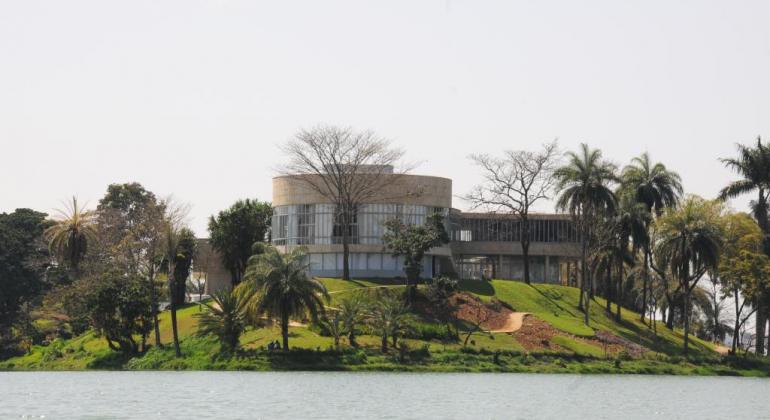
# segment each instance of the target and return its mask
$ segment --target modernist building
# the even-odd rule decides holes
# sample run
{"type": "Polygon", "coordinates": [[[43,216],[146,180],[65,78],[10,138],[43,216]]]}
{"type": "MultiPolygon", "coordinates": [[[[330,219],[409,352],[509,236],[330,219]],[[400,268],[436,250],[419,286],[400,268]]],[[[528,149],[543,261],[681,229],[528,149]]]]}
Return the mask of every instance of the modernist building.
{"type": "MultiPolygon", "coordinates": [[[[390,170],[392,179],[377,197],[357,208],[350,231],[350,268],[352,276],[360,278],[381,278],[404,277],[403,259],[394,257],[385,249],[382,239],[385,221],[397,217],[408,223],[423,224],[431,213],[438,213],[444,216],[451,240],[449,244],[429,250],[424,260],[422,276],[428,278],[442,273],[468,279],[496,278],[505,279],[523,279],[523,265],[520,241],[520,223],[517,217],[488,213],[465,213],[452,208],[452,183],[451,179],[429,176],[394,174],[390,170]]],[[[342,228],[335,220],[335,207],[301,178],[313,175],[279,176],[273,179],[273,198],[274,214],[271,226],[271,240],[273,245],[285,251],[298,246],[305,246],[309,254],[312,276],[341,277],[343,269],[342,228]]],[[[531,230],[530,263],[531,280],[537,282],[560,283],[566,282],[568,264],[577,260],[579,253],[576,233],[568,216],[551,214],[530,215],[531,230]]],[[[220,279],[222,270],[213,270],[220,274],[209,278],[212,288],[227,281],[220,279]]]]}

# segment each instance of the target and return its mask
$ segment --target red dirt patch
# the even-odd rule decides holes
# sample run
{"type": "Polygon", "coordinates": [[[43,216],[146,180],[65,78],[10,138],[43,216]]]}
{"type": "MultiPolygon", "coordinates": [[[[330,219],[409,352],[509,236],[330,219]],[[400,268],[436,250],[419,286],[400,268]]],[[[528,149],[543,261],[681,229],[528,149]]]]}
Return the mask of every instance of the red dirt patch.
{"type": "Polygon", "coordinates": [[[513,311],[505,307],[498,303],[490,302],[485,302],[474,296],[464,293],[458,293],[451,297],[452,302],[457,308],[456,315],[458,319],[469,322],[474,323],[481,321],[481,328],[487,331],[501,329],[506,326],[513,311]]]}
{"type": "Polygon", "coordinates": [[[647,351],[645,348],[628,340],[605,331],[598,331],[595,338],[587,338],[575,336],[558,330],[546,322],[539,319],[531,315],[525,318],[521,328],[512,334],[515,339],[528,351],[540,351],[549,350],[554,351],[563,350],[567,350],[552,341],[553,337],[558,336],[564,336],[576,341],[596,346],[602,349],[606,349],[607,354],[618,354],[624,350],[634,357],[640,356],[647,351]]]}
{"type": "Polygon", "coordinates": [[[531,315],[524,319],[522,327],[511,335],[528,351],[554,350],[560,349],[558,345],[552,343],[551,340],[554,336],[559,335],[559,331],[547,323],[531,315]]]}

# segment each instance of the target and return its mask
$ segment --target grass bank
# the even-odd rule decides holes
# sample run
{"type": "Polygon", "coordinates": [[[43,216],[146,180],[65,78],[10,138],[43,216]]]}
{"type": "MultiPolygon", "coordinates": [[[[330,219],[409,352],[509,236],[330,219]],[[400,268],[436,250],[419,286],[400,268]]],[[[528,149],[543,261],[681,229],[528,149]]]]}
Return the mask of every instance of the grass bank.
{"type": "MultiPolygon", "coordinates": [[[[489,282],[461,282],[461,289],[484,300],[498,299],[517,311],[531,313],[534,319],[543,322],[556,333],[542,348],[533,349],[514,334],[477,334],[468,348],[463,347],[462,342],[409,338],[401,340],[408,345],[403,349],[383,353],[379,351],[379,337],[364,335],[357,338],[363,348],[355,349],[345,346],[339,351],[332,350],[332,339],[321,335],[313,327],[290,327],[291,352],[266,351],[266,344],[280,338],[278,327],[268,327],[248,330],[241,338],[242,349],[235,354],[223,354],[218,343],[210,338],[196,337],[196,313],[202,309],[197,304],[189,305],[177,311],[183,357],[175,358],[171,346],[153,346],[145,354],[129,358],[123,357],[107,348],[105,341],[89,332],[69,340],[57,340],[46,346],[34,346],[28,354],[0,362],[0,370],[77,370],[100,369],[153,370],[300,370],[478,372],[611,373],[648,374],[769,376],[770,367],[765,359],[718,356],[711,344],[697,339],[692,340],[692,357],[686,360],[680,356],[683,338],[680,330],[669,331],[660,323],[656,333],[638,321],[639,314],[623,309],[620,323],[604,311],[604,300],[598,298],[590,304],[591,320],[589,326],[583,325],[583,314],[577,310],[578,289],[552,285],[528,285],[518,282],[495,280],[489,282]],[[599,344],[596,337],[609,334],[646,349],[643,354],[632,356],[624,352],[610,352],[599,344]]],[[[390,280],[343,281],[338,279],[321,279],[331,293],[333,305],[347,293],[379,287],[400,287],[401,282],[390,280]]],[[[171,334],[168,312],[161,315],[161,342],[170,344],[171,334]]]]}

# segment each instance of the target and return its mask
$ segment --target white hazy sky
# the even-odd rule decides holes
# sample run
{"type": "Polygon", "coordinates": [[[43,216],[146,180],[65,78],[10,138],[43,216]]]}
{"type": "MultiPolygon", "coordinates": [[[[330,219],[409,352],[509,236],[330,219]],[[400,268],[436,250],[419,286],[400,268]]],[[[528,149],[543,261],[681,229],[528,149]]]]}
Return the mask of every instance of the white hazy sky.
{"type": "MultiPolygon", "coordinates": [[[[479,178],[467,154],[529,148],[559,137],[562,149],[575,149],[581,141],[600,148],[619,165],[646,150],[682,175],[686,191],[711,197],[734,176],[716,160],[734,153],[734,142],[751,142],[759,135],[770,135],[770,1],[348,1],[47,1],[0,1],[0,212],[26,206],[48,212],[73,194],[95,206],[109,183],[138,181],[160,196],[171,195],[192,205],[191,222],[198,235],[206,235],[206,217],[243,197],[270,200],[272,169],[284,159],[277,147],[298,129],[322,122],[374,130],[407,150],[407,160],[423,162],[415,172],[453,178],[455,195],[465,193],[479,178]]],[[[732,203],[743,209],[748,199],[732,203]]],[[[466,207],[456,198],[454,207],[466,207]]]]}

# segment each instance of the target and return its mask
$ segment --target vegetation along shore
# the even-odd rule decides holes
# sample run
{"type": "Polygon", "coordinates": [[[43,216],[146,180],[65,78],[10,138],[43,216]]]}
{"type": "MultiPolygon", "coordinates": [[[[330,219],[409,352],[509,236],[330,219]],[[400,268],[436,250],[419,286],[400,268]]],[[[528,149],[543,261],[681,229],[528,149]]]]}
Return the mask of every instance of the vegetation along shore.
{"type": "MultiPolygon", "coordinates": [[[[383,221],[377,238],[378,268],[385,270],[381,255],[394,256],[400,276],[357,277],[355,269],[350,247],[371,239],[358,232],[357,212],[394,179],[393,167],[403,154],[372,133],[325,126],[303,131],[287,144],[287,172],[296,173],[327,202],[334,203],[330,246],[339,247],[339,276],[313,275],[319,264],[310,249],[315,221],[306,212],[294,217],[306,235],[292,243],[279,213],[268,201],[241,200],[210,218],[208,239],[198,238],[187,225],[187,205],[159,197],[138,183],[112,184],[93,210],[74,199],[54,217],[27,208],[0,214],[0,370],[292,370],[595,373],[770,376],[766,334],[770,302],[770,249],[767,194],[770,189],[770,150],[761,142],[738,146],[737,154],[722,161],[739,175],[712,199],[686,194],[677,173],[643,153],[621,168],[587,145],[574,152],[561,153],[555,141],[536,151],[511,151],[500,156],[472,155],[486,180],[463,197],[474,207],[489,209],[486,219],[515,220],[516,232],[508,242],[523,254],[523,270],[519,280],[503,279],[502,256],[495,265],[438,266],[431,250],[448,248],[461,238],[451,233],[452,213],[442,208],[417,219],[400,216],[383,221]],[[537,267],[530,246],[539,240],[534,234],[532,203],[553,199],[559,225],[576,251],[573,263],[558,266],[557,280],[549,282],[549,260],[537,267]],[[215,286],[208,274],[214,271],[201,248],[211,248],[230,278],[227,284],[215,286]],[[746,214],[729,209],[724,200],[743,194],[756,196],[746,214]]],[[[498,238],[512,224],[488,224],[498,238]]]]}

